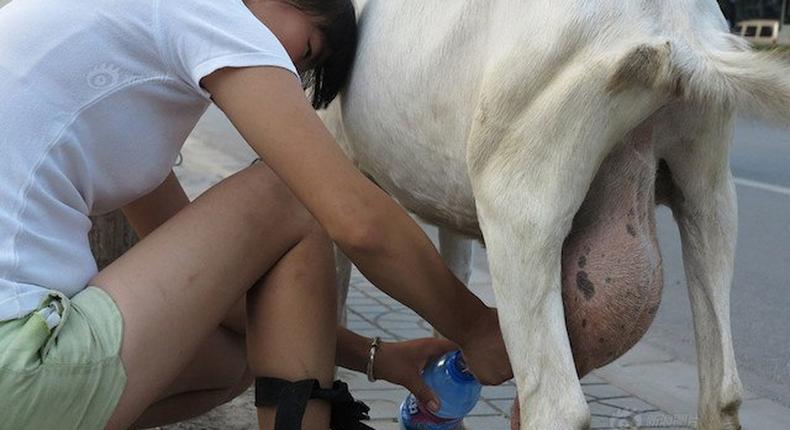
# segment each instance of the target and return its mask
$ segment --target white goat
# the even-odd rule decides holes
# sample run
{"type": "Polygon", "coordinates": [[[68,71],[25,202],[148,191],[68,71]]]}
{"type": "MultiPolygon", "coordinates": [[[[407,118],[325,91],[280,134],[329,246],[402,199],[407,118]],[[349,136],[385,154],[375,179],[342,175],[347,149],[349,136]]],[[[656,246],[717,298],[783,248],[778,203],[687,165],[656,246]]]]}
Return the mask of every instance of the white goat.
{"type": "Polygon", "coordinates": [[[790,68],[769,54],[753,52],[746,42],[731,34],[715,0],[480,0],[360,0],[361,43],[349,87],[324,115],[327,124],[359,167],[410,211],[442,227],[442,253],[461,281],[468,280],[469,249],[463,235],[485,240],[500,320],[518,388],[522,430],[577,430],[589,427],[590,417],[578,376],[619,356],[642,336],[657,309],[661,284],[661,261],[655,238],[655,203],[670,205],[680,229],[697,343],[700,390],[698,429],[706,430],[739,430],[738,411],[742,390],[733,354],[729,312],[737,222],[736,197],[728,159],[735,108],[766,114],[790,124],[790,68]]]}

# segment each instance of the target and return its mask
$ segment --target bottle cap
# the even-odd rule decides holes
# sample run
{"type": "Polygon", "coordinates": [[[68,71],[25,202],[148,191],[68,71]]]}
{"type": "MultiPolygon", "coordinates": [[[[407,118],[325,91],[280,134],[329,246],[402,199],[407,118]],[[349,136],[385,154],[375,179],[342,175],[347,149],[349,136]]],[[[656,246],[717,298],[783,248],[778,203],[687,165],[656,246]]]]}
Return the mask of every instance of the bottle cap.
{"type": "Polygon", "coordinates": [[[461,351],[455,351],[446,359],[447,367],[449,374],[457,381],[462,382],[474,381],[475,379],[474,375],[469,370],[463,358],[461,351]]]}

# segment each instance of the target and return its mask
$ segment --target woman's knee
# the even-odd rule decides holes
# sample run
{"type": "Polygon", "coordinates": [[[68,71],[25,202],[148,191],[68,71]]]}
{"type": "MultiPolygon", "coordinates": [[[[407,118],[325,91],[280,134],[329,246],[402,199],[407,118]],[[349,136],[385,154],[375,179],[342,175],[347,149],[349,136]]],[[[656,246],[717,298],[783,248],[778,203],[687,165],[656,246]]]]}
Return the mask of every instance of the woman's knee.
{"type": "Polygon", "coordinates": [[[265,197],[253,200],[252,209],[248,214],[251,225],[256,225],[260,219],[260,212],[264,209],[276,208],[279,215],[278,224],[284,230],[294,231],[300,239],[311,233],[317,224],[317,222],[310,213],[277,174],[263,162],[257,162],[246,168],[245,172],[248,180],[246,182],[250,187],[253,195],[265,197]]]}

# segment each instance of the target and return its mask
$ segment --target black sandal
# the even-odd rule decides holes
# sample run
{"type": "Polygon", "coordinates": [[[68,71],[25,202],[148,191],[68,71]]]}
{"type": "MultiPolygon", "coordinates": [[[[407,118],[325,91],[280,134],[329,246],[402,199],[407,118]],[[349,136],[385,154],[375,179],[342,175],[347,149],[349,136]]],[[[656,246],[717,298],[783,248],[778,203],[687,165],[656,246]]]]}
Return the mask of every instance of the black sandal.
{"type": "Polygon", "coordinates": [[[278,378],[262,377],[255,377],[255,407],[276,406],[275,430],[300,430],[307,402],[311,399],[321,399],[329,401],[331,406],[330,430],[375,430],[359,421],[368,419],[369,406],[360,401],[354,400],[348,390],[347,384],[339,380],[335,380],[331,389],[322,389],[317,379],[309,379],[293,382],[278,378]]]}

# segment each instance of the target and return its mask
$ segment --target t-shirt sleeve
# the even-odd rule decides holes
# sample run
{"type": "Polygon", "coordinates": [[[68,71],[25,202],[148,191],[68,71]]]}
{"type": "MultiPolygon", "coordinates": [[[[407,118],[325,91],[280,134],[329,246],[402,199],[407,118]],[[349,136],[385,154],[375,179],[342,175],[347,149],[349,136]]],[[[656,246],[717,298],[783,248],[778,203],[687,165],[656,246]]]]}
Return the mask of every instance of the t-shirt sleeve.
{"type": "Polygon", "coordinates": [[[206,98],[210,99],[210,93],[199,85],[200,79],[218,69],[224,67],[269,66],[280,67],[291,71],[299,78],[298,72],[283,46],[272,32],[243,4],[242,0],[155,0],[155,24],[157,28],[160,48],[165,61],[171,71],[206,98]]]}

